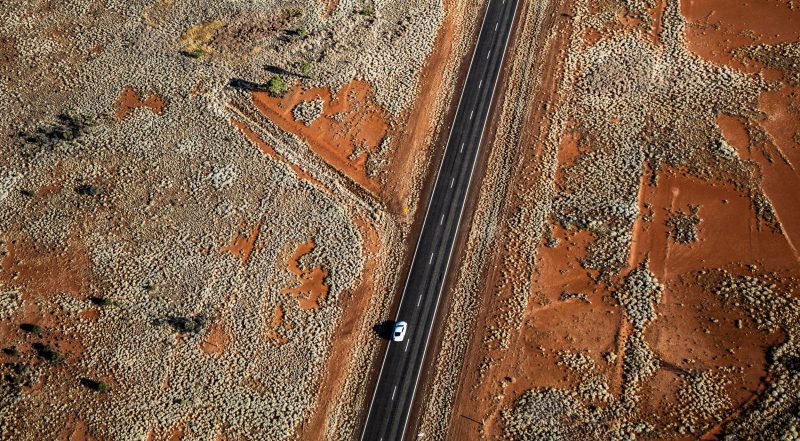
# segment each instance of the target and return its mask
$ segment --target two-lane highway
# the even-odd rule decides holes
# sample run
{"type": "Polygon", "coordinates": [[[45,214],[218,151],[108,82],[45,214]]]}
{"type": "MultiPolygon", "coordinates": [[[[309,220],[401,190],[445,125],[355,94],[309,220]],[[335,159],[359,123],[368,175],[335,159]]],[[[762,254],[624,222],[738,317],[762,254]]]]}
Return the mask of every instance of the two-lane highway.
{"type": "Polygon", "coordinates": [[[397,314],[397,319],[408,322],[408,328],[404,342],[389,342],[361,437],[362,441],[394,441],[403,439],[417,388],[443,285],[449,265],[479,150],[516,12],[518,0],[489,0],[444,155],[438,173],[397,314]]]}

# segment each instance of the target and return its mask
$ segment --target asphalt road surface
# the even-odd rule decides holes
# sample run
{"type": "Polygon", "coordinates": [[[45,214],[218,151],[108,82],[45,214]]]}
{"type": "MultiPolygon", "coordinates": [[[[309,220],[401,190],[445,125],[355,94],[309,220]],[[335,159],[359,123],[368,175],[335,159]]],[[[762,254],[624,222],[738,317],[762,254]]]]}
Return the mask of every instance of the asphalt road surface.
{"type": "Polygon", "coordinates": [[[518,0],[489,0],[464,87],[417,245],[404,291],[400,303],[396,320],[409,323],[404,342],[389,342],[361,439],[365,441],[397,441],[404,437],[421,372],[442,289],[459,227],[477,156],[516,12],[518,0]]]}

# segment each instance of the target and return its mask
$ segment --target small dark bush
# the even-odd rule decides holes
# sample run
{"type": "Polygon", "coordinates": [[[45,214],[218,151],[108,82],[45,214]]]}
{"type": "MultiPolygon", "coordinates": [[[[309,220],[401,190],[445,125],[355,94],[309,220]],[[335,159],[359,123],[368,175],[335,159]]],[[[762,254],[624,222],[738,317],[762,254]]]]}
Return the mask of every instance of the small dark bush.
{"type": "Polygon", "coordinates": [[[40,326],[33,324],[27,323],[23,323],[19,325],[19,328],[25,332],[40,335],[42,334],[43,330],[40,326]]]}
{"type": "Polygon", "coordinates": [[[87,132],[98,123],[94,118],[78,114],[63,113],[58,116],[58,122],[51,126],[41,127],[31,134],[22,133],[21,135],[26,142],[42,147],[52,147],[61,142],[77,140],[87,133],[87,132]]]}
{"type": "Polygon", "coordinates": [[[186,51],[181,51],[180,53],[185,56],[191,58],[195,59],[199,59],[203,57],[205,53],[206,52],[201,49],[197,48],[195,49],[186,51]]]}
{"type": "Polygon", "coordinates": [[[61,355],[45,344],[40,343],[36,342],[38,343],[33,343],[32,347],[36,352],[39,357],[45,360],[52,362],[58,361],[61,359],[61,355]]]}
{"type": "Polygon", "coordinates": [[[21,385],[22,383],[22,378],[18,376],[11,374],[6,374],[4,377],[5,382],[10,386],[13,387],[17,387],[21,385]]]}
{"type": "Polygon", "coordinates": [[[95,296],[91,296],[87,299],[93,304],[99,306],[107,306],[111,304],[111,301],[106,298],[95,296]]]}
{"type": "Polygon", "coordinates": [[[790,356],[792,355],[786,357],[784,364],[789,372],[795,374],[800,373],[800,357],[796,356],[790,356]]]}
{"type": "Polygon", "coordinates": [[[4,366],[9,368],[10,371],[14,374],[20,376],[24,374],[28,370],[28,366],[24,364],[20,363],[5,363],[4,366]]]}
{"type": "Polygon", "coordinates": [[[108,387],[106,383],[102,381],[97,381],[92,379],[86,378],[80,378],[79,383],[83,386],[93,391],[103,393],[107,391],[108,387]]]}
{"type": "Polygon", "coordinates": [[[100,194],[100,189],[97,187],[90,184],[80,184],[73,189],[78,194],[84,196],[95,196],[100,194]]]}
{"type": "Polygon", "coordinates": [[[14,347],[7,347],[2,349],[2,352],[7,355],[11,356],[15,356],[19,355],[19,354],[18,350],[14,347]]]}
{"type": "Polygon", "coordinates": [[[201,316],[183,317],[171,316],[166,319],[167,324],[171,326],[176,331],[182,333],[197,333],[202,329],[206,322],[205,318],[201,316]]]}

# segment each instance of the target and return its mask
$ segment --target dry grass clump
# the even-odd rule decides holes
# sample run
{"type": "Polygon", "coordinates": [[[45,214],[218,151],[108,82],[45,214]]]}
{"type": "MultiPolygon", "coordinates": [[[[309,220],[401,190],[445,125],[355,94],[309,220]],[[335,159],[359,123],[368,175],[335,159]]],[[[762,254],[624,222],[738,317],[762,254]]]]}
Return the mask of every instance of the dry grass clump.
{"type": "Polygon", "coordinates": [[[689,212],[677,211],[672,213],[666,222],[667,226],[671,228],[669,234],[672,239],[679,243],[686,244],[698,241],[698,234],[697,227],[700,222],[700,217],[698,216],[699,206],[689,206],[689,212]]]}
{"type": "Polygon", "coordinates": [[[322,115],[323,109],[323,101],[320,99],[309,101],[304,101],[298,104],[293,110],[293,117],[294,119],[303,123],[307,126],[311,125],[316,120],[322,115]]]}
{"type": "Polygon", "coordinates": [[[621,305],[625,310],[626,318],[638,329],[643,329],[647,324],[656,319],[657,315],[655,307],[661,300],[661,295],[664,288],[657,280],[654,274],[648,270],[648,262],[645,261],[626,276],[623,286],[614,292],[614,297],[621,305]]]}

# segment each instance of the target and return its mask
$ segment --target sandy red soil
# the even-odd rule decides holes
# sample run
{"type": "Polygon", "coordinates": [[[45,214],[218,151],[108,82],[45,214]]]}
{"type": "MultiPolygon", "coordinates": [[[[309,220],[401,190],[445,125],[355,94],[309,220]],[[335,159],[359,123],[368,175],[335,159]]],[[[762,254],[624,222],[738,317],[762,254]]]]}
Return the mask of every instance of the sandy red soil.
{"type": "MultiPolygon", "coordinates": [[[[755,162],[763,191],[772,203],[783,230],[775,231],[758,220],[750,196],[730,184],[691,177],[681,170],[667,169],[659,173],[657,186],[641,181],[639,214],[627,267],[619,272],[623,276],[649,258],[649,268],[665,288],[659,307],[659,318],[646,330],[645,339],[661,361],[661,368],[643,390],[642,413],[669,419],[665,412],[674,401],[681,374],[724,366],[736,367],[727,390],[733,403],[721,418],[727,422],[753,403],[764,389],[768,349],[784,340],[784,334],[759,331],[745,314],[724,304],[703,284],[705,270],[723,267],[733,274],[799,276],[800,177],[795,166],[800,165],[799,130],[800,89],[785,85],[761,94],[758,107],[766,116],[757,122],[769,136],[753,146],[743,121],[724,113],[717,121],[725,139],[734,147],[741,158],[755,162]],[[667,222],[671,212],[687,211],[689,206],[699,206],[698,243],[684,244],[672,240],[667,222]]],[[[615,354],[619,361],[631,329],[618,304],[611,297],[610,284],[598,283],[598,273],[580,266],[591,234],[550,225],[559,243],[554,248],[538,245],[536,265],[533,274],[516,274],[504,258],[517,252],[514,241],[498,242],[483,295],[485,303],[467,356],[451,418],[448,439],[502,438],[503,423],[499,414],[526,390],[545,387],[570,388],[578,381],[559,365],[559,351],[587,352],[610,381],[611,394],[620,394],[623,363],[606,363],[606,354],[615,354]],[[486,328],[504,327],[497,311],[507,288],[496,281],[530,276],[533,287],[521,326],[511,329],[511,350],[503,350],[487,342],[486,328]],[[562,300],[562,293],[586,293],[589,302],[576,299],[562,300]],[[491,367],[482,375],[480,366],[491,358],[491,367]]],[[[784,73],[731,53],[734,48],[756,44],[794,42],[800,39],[800,10],[790,10],[785,2],[751,2],[719,0],[681,1],[681,10],[689,22],[686,32],[688,48],[704,59],[762,76],[769,81],[782,80],[784,73]]],[[[561,135],[556,180],[564,179],[561,168],[578,156],[581,134],[568,129],[561,135]]],[[[589,47],[614,32],[625,31],[640,24],[621,12],[610,29],[591,29],[581,37],[589,47]]],[[[682,439],[715,439],[721,425],[710,424],[706,431],[682,439]]],[[[660,33],[663,2],[650,10],[655,22],[654,37],[660,33]]],[[[531,126],[536,126],[543,115],[540,110],[531,115],[531,126]]],[[[535,172],[525,171],[516,177],[522,182],[535,172]]],[[[539,146],[535,147],[530,162],[536,162],[539,146]]],[[[545,71],[557,76],[557,64],[545,71]]],[[[512,199],[509,210],[517,208],[512,199]]],[[[551,94],[549,102],[559,102],[551,94]]]]}
{"type": "Polygon", "coordinates": [[[379,193],[379,184],[366,175],[365,165],[368,155],[377,148],[386,134],[388,115],[369,99],[370,84],[360,81],[354,81],[341,87],[334,97],[327,88],[313,88],[309,89],[295,88],[283,97],[274,97],[265,92],[253,92],[253,101],[256,106],[265,116],[285,130],[303,137],[307,140],[311,149],[328,163],[342,172],[359,185],[375,194],[379,193]],[[323,102],[323,114],[308,126],[294,119],[292,112],[296,105],[304,101],[312,101],[320,98],[323,102]],[[363,153],[356,152],[356,148],[363,148],[363,153]]]}
{"type": "Polygon", "coordinates": [[[45,296],[59,292],[65,292],[77,297],[81,295],[88,288],[89,278],[88,270],[89,266],[89,257],[85,250],[81,248],[77,241],[71,241],[66,250],[51,250],[41,251],[32,243],[25,239],[15,239],[7,242],[7,252],[2,260],[2,280],[12,286],[25,287],[25,294],[45,296]]]}
{"type": "Polygon", "coordinates": [[[226,345],[230,338],[229,331],[226,327],[226,323],[220,320],[213,323],[210,327],[200,347],[203,352],[207,354],[221,354],[225,352],[226,345]]]}
{"type": "Polygon", "coordinates": [[[129,86],[122,91],[116,105],[116,111],[115,115],[117,119],[121,120],[126,118],[135,108],[143,107],[148,109],[160,115],[164,110],[166,103],[165,99],[156,95],[152,95],[143,100],[133,88],[129,86]]]}
{"type": "Polygon", "coordinates": [[[246,234],[240,231],[235,232],[232,237],[230,243],[222,248],[222,251],[227,252],[241,260],[243,266],[246,264],[252,252],[262,226],[263,220],[259,220],[256,224],[252,226],[246,234]]]}
{"type": "Polygon", "coordinates": [[[296,275],[299,285],[294,287],[284,289],[282,292],[291,295],[298,303],[300,309],[318,309],[320,306],[320,300],[324,300],[328,291],[328,287],[325,282],[328,273],[319,266],[308,269],[300,267],[299,260],[305,255],[311,252],[315,247],[314,239],[310,239],[306,242],[298,245],[294,254],[288,261],[288,267],[289,271],[296,275]]]}

